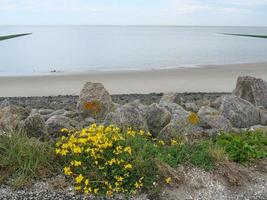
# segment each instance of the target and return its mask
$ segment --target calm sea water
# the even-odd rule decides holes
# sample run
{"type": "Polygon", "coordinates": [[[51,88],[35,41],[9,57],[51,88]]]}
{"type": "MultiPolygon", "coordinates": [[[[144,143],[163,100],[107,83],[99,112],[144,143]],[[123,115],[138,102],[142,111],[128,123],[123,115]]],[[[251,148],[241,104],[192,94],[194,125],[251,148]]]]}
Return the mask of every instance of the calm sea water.
{"type": "Polygon", "coordinates": [[[261,34],[267,35],[267,27],[187,27],[171,26],[167,27],[155,26],[0,26],[0,35],[15,34],[30,32],[34,33],[28,36],[2,41],[0,41],[0,75],[13,73],[14,75],[23,74],[45,73],[51,70],[70,71],[101,70],[158,69],[156,68],[190,67],[195,65],[261,62],[267,61],[267,39],[262,39],[245,37],[227,36],[219,33],[261,34]]]}

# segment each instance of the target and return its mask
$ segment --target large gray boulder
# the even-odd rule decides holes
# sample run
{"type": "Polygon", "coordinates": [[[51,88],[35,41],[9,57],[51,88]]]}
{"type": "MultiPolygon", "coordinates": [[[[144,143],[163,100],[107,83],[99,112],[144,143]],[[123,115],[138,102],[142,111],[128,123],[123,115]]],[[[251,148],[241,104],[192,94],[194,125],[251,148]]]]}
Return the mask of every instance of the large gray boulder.
{"type": "Polygon", "coordinates": [[[265,110],[260,110],[260,116],[261,124],[263,125],[267,125],[267,111],[265,110]]]}
{"type": "Polygon", "coordinates": [[[213,115],[218,115],[219,113],[219,111],[209,106],[203,106],[199,109],[198,114],[198,116],[213,115]]]}
{"type": "Polygon", "coordinates": [[[114,124],[121,128],[121,129],[126,130],[129,128],[131,128],[135,130],[148,130],[148,126],[147,125],[145,116],[146,110],[146,106],[142,105],[139,101],[133,101],[135,102],[128,103],[118,108],[113,112],[111,112],[106,116],[105,121],[108,124],[114,124]]]}
{"type": "Polygon", "coordinates": [[[69,118],[65,116],[61,115],[55,115],[51,117],[45,122],[47,130],[49,136],[53,138],[57,138],[60,137],[60,131],[62,128],[66,128],[70,130],[73,130],[82,128],[80,123],[69,118]]]}
{"type": "Polygon", "coordinates": [[[26,119],[29,116],[30,112],[29,110],[22,107],[12,105],[2,108],[0,108],[0,132],[4,132],[13,131],[18,129],[21,122],[22,121],[26,119]]]}
{"type": "Polygon", "coordinates": [[[209,134],[207,135],[214,135],[219,133],[223,131],[224,132],[236,131],[232,126],[231,122],[226,118],[218,113],[220,112],[211,107],[207,106],[202,106],[198,112],[198,115],[200,119],[200,126],[204,128],[205,128],[205,132],[209,134]]]}
{"type": "Polygon", "coordinates": [[[194,112],[198,112],[199,108],[196,103],[192,102],[188,102],[184,104],[185,109],[188,111],[194,112]]]}
{"type": "Polygon", "coordinates": [[[172,118],[169,124],[166,125],[161,131],[158,136],[159,139],[162,139],[166,141],[170,141],[172,138],[176,138],[182,136],[190,135],[193,134],[197,134],[202,133],[203,129],[204,128],[200,127],[198,123],[194,124],[189,120],[189,117],[192,115],[198,117],[196,114],[189,112],[178,106],[177,109],[173,110],[172,118]]]}
{"type": "Polygon", "coordinates": [[[213,102],[213,106],[217,109],[218,109],[221,115],[230,120],[230,121],[233,126],[233,127],[240,128],[246,128],[255,125],[260,124],[260,116],[259,109],[249,102],[236,96],[230,95],[225,95],[221,97],[220,97],[213,102]]]}
{"type": "Polygon", "coordinates": [[[100,119],[102,119],[112,110],[113,106],[112,100],[110,95],[108,92],[101,83],[97,83],[87,82],[83,87],[83,88],[80,93],[79,99],[77,105],[77,112],[79,112],[84,118],[87,117],[92,117],[100,119]]]}
{"type": "Polygon", "coordinates": [[[149,105],[146,111],[146,119],[148,127],[149,130],[152,135],[156,137],[159,133],[171,120],[171,114],[168,110],[163,107],[159,106],[158,104],[154,103],[154,104],[149,105]]]}
{"type": "Polygon", "coordinates": [[[188,115],[189,112],[187,111],[181,106],[175,103],[167,102],[162,102],[159,104],[162,108],[163,107],[167,110],[172,114],[187,115],[188,115]]]}
{"type": "Polygon", "coordinates": [[[242,77],[238,77],[235,90],[234,89],[233,94],[252,103],[253,105],[258,106],[263,106],[266,110],[267,108],[267,82],[261,79],[248,76],[244,76],[242,77]]]}
{"type": "Polygon", "coordinates": [[[20,130],[28,135],[28,136],[33,137],[39,138],[43,138],[46,136],[47,132],[47,130],[44,119],[39,113],[35,112],[33,112],[22,122],[20,126],[20,130]]]}

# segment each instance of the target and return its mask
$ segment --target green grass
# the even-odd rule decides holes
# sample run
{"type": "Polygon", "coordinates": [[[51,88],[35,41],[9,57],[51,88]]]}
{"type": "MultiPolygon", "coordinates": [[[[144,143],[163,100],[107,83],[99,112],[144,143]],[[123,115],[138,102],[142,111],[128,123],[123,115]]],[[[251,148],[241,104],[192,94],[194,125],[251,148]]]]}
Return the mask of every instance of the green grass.
{"type": "Polygon", "coordinates": [[[267,35],[256,35],[242,34],[233,34],[223,33],[223,35],[229,35],[236,36],[247,37],[251,37],[260,38],[267,39],[267,35]]]}
{"type": "Polygon", "coordinates": [[[247,163],[247,162],[259,159],[265,158],[267,155],[267,138],[266,133],[265,133],[259,131],[255,132],[244,132],[240,134],[234,134],[226,133],[214,138],[213,143],[214,144],[224,149],[229,158],[233,161],[241,163],[247,163]]]}
{"type": "Polygon", "coordinates": [[[13,133],[9,136],[0,136],[0,183],[3,182],[7,183],[13,187],[18,188],[27,184],[34,178],[39,178],[44,176],[49,175],[55,170],[57,166],[57,162],[55,162],[54,150],[52,146],[46,142],[42,142],[34,138],[30,138],[23,134],[17,133],[13,133]]]}
{"type": "MultiPolygon", "coordinates": [[[[144,191],[151,193],[156,191],[160,191],[165,178],[171,176],[173,172],[169,169],[175,170],[179,165],[191,165],[202,168],[207,171],[214,170],[219,163],[226,157],[231,161],[237,162],[243,164],[267,157],[267,138],[266,133],[259,132],[244,132],[240,134],[225,133],[211,139],[194,142],[185,142],[182,144],[173,146],[169,145],[159,145],[157,141],[149,140],[142,137],[133,137],[124,141],[126,145],[131,146],[133,150],[132,161],[135,167],[135,172],[137,177],[144,177],[144,191]],[[153,186],[155,182],[159,183],[157,187],[153,186]]],[[[55,157],[54,144],[43,142],[37,139],[32,138],[20,133],[14,133],[7,136],[0,136],[0,183],[6,183],[16,188],[30,184],[31,180],[54,175],[54,173],[61,173],[63,163],[55,157]]]]}
{"type": "Polygon", "coordinates": [[[22,34],[10,35],[3,36],[0,36],[0,41],[14,38],[19,37],[20,37],[32,34],[33,33],[26,33],[22,34]]]}

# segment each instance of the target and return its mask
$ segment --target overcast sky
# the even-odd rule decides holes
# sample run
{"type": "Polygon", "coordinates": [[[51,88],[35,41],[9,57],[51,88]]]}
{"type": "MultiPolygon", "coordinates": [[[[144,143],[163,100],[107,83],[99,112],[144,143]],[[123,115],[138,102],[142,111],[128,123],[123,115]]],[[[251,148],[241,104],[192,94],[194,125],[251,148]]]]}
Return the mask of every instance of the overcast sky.
{"type": "Polygon", "coordinates": [[[0,0],[0,25],[219,25],[217,26],[225,25],[236,26],[234,25],[249,26],[267,26],[267,0],[0,0]]]}

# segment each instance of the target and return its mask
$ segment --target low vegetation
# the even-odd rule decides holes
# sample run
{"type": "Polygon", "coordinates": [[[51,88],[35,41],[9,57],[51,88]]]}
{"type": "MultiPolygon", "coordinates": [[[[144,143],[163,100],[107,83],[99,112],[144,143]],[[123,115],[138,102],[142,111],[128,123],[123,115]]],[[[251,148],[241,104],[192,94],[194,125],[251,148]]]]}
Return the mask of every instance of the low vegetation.
{"type": "Polygon", "coordinates": [[[33,178],[38,178],[43,177],[46,175],[51,175],[57,165],[54,161],[55,157],[53,153],[54,151],[52,145],[48,143],[39,141],[39,140],[34,138],[30,138],[22,133],[13,133],[4,136],[0,136],[0,184],[4,182],[16,188],[23,186],[28,183],[30,183],[33,178]]]}
{"type": "Polygon", "coordinates": [[[62,134],[59,140],[54,144],[39,141],[38,139],[29,138],[22,134],[12,134],[9,136],[0,136],[0,166],[1,182],[17,187],[23,186],[28,183],[34,178],[49,176],[54,173],[64,173],[67,179],[75,188],[77,192],[97,194],[111,195],[117,193],[135,194],[141,191],[151,193],[158,191],[165,185],[172,185],[176,180],[175,169],[181,165],[189,165],[199,167],[207,171],[216,169],[219,164],[227,160],[243,164],[267,157],[267,134],[260,131],[252,132],[244,132],[239,134],[225,133],[210,139],[189,142],[182,138],[174,139],[167,143],[161,140],[154,139],[148,132],[129,130],[125,132],[122,131],[115,126],[105,126],[93,124],[88,128],[78,131],[70,131],[66,129],[62,129],[62,134]]]}

